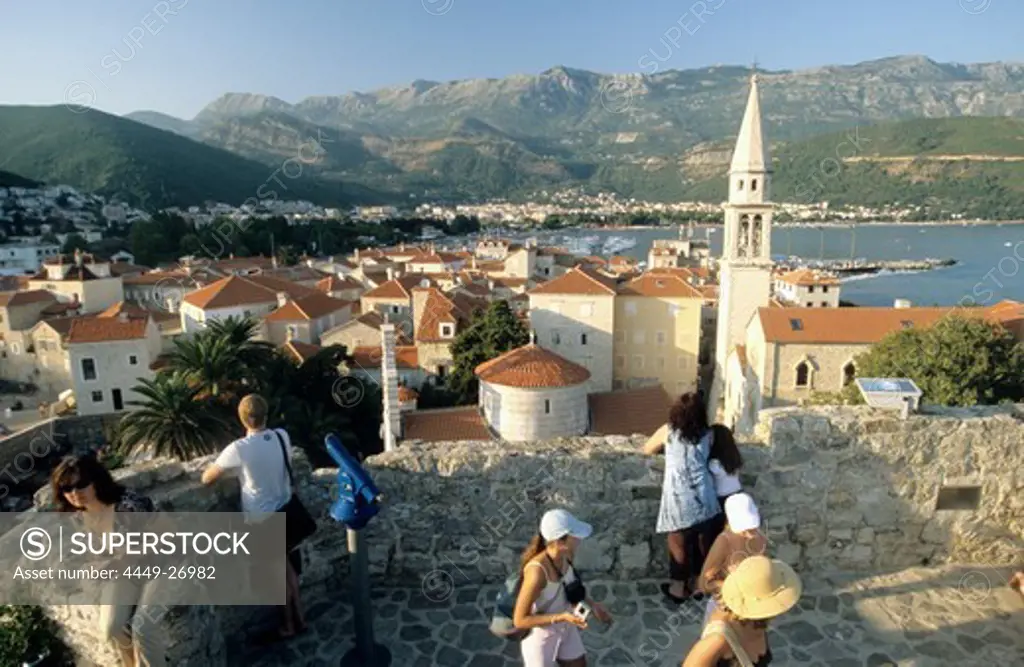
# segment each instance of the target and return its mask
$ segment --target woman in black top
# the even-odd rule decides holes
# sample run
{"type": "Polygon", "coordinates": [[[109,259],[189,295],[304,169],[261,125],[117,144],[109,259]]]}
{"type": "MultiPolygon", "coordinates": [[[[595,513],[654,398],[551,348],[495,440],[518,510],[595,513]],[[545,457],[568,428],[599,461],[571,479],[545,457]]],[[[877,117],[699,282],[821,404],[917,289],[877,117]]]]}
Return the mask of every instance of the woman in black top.
{"type": "MultiPolygon", "coordinates": [[[[147,513],[154,511],[153,501],[118,484],[94,455],[67,457],[51,474],[53,501],[58,511],[77,514],[86,530],[98,533],[138,530],[146,521],[147,513]]],[[[100,629],[103,637],[116,647],[123,667],[162,667],[166,666],[165,643],[160,637],[159,614],[153,613],[147,602],[153,588],[145,583],[123,579],[104,589],[104,602],[100,610],[100,629]]]]}

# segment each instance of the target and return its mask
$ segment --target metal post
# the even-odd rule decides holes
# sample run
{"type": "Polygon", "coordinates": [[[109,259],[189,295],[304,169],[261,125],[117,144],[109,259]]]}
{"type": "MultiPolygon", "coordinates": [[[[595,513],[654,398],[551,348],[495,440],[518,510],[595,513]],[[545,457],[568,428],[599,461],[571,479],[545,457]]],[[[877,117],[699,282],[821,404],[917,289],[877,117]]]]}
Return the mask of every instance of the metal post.
{"type": "Polygon", "coordinates": [[[373,621],[368,566],[368,550],[361,538],[360,531],[347,529],[347,536],[350,559],[354,631],[356,645],[341,660],[340,667],[388,667],[392,661],[388,648],[374,642],[373,621]]]}

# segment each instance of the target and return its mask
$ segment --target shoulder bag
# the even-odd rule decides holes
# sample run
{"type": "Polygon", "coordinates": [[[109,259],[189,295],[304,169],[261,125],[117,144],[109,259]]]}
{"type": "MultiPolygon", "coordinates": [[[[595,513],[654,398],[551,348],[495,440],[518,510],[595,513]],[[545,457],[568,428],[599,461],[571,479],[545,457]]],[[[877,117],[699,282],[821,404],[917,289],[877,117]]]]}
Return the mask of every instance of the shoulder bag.
{"type": "Polygon", "coordinates": [[[317,524],[296,493],[293,473],[283,439],[276,428],[274,433],[279,443],[285,466],[291,490],[290,499],[277,511],[285,513],[287,551],[292,551],[317,531],[317,524]]]}

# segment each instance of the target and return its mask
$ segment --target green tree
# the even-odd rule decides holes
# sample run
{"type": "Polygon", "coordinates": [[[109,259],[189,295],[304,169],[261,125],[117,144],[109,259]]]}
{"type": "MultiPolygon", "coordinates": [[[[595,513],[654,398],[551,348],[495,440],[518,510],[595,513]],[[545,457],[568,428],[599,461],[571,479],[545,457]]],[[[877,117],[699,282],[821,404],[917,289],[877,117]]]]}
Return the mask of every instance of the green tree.
{"type": "Polygon", "coordinates": [[[453,360],[453,370],[447,381],[448,389],[457,394],[461,404],[472,404],[476,402],[478,394],[478,383],[474,370],[480,364],[496,357],[505,352],[527,344],[531,338],[526,327],[510,308],[506,301],[495,301],[490,303],[486,311],[475,316],[471,324],[458,335],[451,345],[453,360]]]}
{"type": "Polygon", "coordinates": [[[134,391],[142,396],[144,400],[128,401],[128,405],[138,408],[124,416],[121,420],[113,443],[116,451],[125,454],[135,451],[146,450],[160,456],[170,456],[184,461],[215,452],[233,430],[224,408],[201,399],[208,389],[196,383],[193,377],[181,372],[162,372],[152,379],[142,379],[134,391]]]}
{"type": "Polygon", "coordinates": [[[61,641],[58,626],[48,618],[41,607],[33,605],[2,605],[0,609],[0,665],[20,665],[46,654],[49,656],[43,664],[60,667],[73,665],[73,655],[66,645],[61,641]]]}
{"type": "Polygon", "coordinates": [[[926,329],[905,329],[889,335],[856,359],[857,375],[863,377],[909,377],[921,388],[925,402],[947,406],[965,406],[1021,400],[1024,396],[1024,349],[1007,330],[1000,326],[980,319],[951,316],[926,329]]]}
{"type": "Polygon", "coordinates": [[[60,251],[65,254],[73,254],[77,249],[85,252],[89,250],[89,244],[82,236],[76,233],[70,233],[67,237],[60,251]]]}

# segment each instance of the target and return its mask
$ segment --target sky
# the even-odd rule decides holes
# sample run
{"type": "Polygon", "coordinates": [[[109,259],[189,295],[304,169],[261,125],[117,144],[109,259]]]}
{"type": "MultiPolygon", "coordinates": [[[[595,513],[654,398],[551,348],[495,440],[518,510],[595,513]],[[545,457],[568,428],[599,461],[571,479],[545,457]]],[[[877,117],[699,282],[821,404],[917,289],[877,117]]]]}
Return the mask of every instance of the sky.
{"type": "Polygon", "coordinates": [[[405,84],[416,79],[441,81],[540,72],[558,64],[608,73],[651,72],[654,61],[660,69],[684,69],[719,64],[748,65],[756,60],[763,70],[799,69],[831,64],[848,64],[895,55],[920,54],[941,62],[1023,61],[1024,2],[1018,0],[432,0],[20,0],[0,0],[0,104],[86,104],[118,115],[146,108],[188,119],[226,91],[269,94],[293,103],[311,95],[331,95],[405,84]]]}

